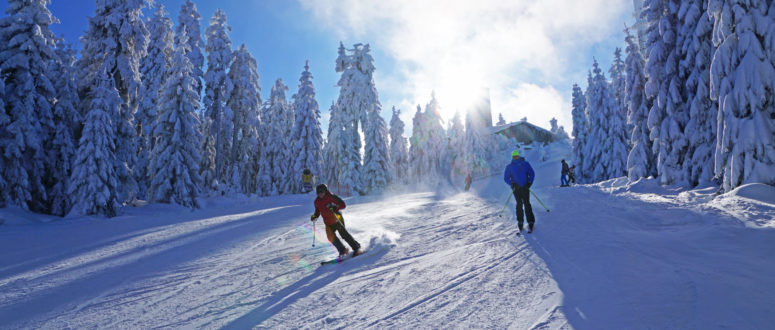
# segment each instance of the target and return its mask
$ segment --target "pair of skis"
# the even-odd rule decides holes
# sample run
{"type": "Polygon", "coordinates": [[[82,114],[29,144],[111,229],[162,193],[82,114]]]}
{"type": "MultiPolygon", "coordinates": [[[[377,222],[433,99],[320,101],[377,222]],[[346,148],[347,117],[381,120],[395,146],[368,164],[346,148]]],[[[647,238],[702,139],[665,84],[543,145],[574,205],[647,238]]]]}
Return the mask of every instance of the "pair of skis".
{"type": "Polygon", "coordinates": [[[363,254],[366,251],[358,251],[357,253],[355,252],[352,253],[343,257],[339,257],[332,260],[324,261],[320,262],[321,266],[323,265],[336,264],[343,262],[347,260],[363,254]]]}

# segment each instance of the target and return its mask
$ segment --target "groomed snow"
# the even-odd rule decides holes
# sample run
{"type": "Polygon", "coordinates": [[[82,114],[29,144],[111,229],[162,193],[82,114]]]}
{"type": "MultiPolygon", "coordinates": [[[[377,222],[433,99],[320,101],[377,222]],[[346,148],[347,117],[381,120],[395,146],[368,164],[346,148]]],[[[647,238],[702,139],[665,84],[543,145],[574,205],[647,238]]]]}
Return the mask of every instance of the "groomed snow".
{"type": "Polygon", "coordinates": [[[559,188],[560,157],[551,157],[549,163],[539,163],[538,149],[526,154],[538,173],[534,191],[551,210],[549,214],[533,199],[537,220],[536,233],[516,237],[513,200],[503,218],[498,217],[508,192],[499,175],[475,183],[468,194],[448,187],[349,199],[344,215],[349,231],[367,248],[366,254],[340,264],[320,267],[318,263],[335,255],[318,223],[316,247],[312,248],[311,195],[252,198],[214,198],[201,200],[202,209],[193,212],[180,207],[156,204],[126,209],[124,215],[112,219],[76,218],[45,223],[22,220],[32,217],[19,210],[0,210],[0,218],[15,219],[0,227],[0,328],[251,328],[515,328],[519,329],[724,328],[768,328],[775,324],[775,257],[773,186],[743,186],[734,192],[715,197],[715,190],[680,191],[662,187],[648,178],[631,185],[617,179],[595,185],[559,188]]]}

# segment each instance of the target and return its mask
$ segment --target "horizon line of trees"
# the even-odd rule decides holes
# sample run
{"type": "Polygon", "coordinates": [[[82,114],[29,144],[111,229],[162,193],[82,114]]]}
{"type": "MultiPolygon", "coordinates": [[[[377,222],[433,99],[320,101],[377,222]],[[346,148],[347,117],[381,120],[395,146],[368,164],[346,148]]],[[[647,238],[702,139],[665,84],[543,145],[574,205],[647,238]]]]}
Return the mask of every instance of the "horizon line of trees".
{"type": "Polygon", "coordinates": [[[662,185],[675,185],[690,188],[701,186],[717,185],[725,192],[748,183],[775,184],[775,49],[772,38],[775,25],[775,2],[759,0],[646,0],[640,15],[646,26],[636,37],[626,28],[626,58],[622,60],[621,49],[616,47],[608,81],[595,59],[588,76],[588,85],[585,92],[575,83],[572,92],[573,138],[573,155],[581,172],[576,174],[580,181],[590,183],[625,176],[631,181],[655,176],[662,185]]]}

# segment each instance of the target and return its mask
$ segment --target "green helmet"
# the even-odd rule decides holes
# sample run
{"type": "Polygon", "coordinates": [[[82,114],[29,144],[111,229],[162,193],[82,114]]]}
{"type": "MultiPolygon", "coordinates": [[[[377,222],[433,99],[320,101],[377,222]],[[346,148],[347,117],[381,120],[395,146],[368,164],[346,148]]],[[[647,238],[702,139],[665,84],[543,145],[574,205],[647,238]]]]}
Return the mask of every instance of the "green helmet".
{"type": "Polygon", "coordinates": [[[512,152],[512,157],[516,157],[520,156],[520,154],[519,150],[515,150],[513,151],[512,152]]]}

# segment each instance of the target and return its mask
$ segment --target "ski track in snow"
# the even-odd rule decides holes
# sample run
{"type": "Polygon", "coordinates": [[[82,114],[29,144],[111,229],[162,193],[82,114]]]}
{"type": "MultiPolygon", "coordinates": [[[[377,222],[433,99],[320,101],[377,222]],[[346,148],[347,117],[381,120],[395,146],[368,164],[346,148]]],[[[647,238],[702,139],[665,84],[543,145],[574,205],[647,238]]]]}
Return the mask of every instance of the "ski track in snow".
{"type": "Polygon", "coordinates": [[[112,220],[72,220],[55,223],[0,227],[0,269],[0,328],[148,328],[512,328],[521,329],[720,328],[766,328],[775,323],[775,257],[775,231],[765,226],[774,214],[771,205],[744,205],[731,198],[713,202],[707,195],[618,192],[604,185],[552,188],[559,179],[559,160],[550,158],[550,163],[533,162],[538,174],[535,191],[552,211],[548,213],[533,199],[537,231],[517,237],[513,199],[502,218],[498,217],[507,193],[499,175],[475,183],[471,192],[434,191],[348,199],[344,219],[353,236],[366,248],[366,253],[340,264],[317,266],[335,254],[318,223],[316,247],[312,248],[311,195],[230,201],[223,199],[209,200],[199,212],[182,212],[176,207],[155,205],[129,210],[128,214],[112,220]]]}

